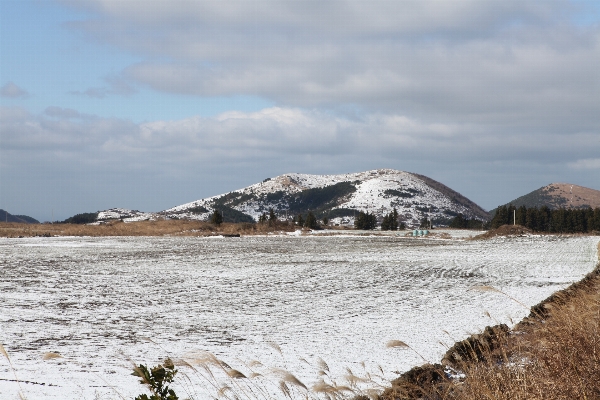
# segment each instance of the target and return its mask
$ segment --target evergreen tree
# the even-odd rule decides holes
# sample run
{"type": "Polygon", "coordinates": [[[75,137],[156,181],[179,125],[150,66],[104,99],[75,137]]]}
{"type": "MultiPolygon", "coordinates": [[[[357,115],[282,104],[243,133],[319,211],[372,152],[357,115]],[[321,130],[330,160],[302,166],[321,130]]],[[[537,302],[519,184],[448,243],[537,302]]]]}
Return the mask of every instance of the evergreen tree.
{"type": "Polygon", "coordinates": [[[381,226],[381,230],[384,231],[391,230],[390,224],[391,225],[390,219],[390,215],[385,215],[383,218],[381,226]]]}
{"type": "MultiPolygon", "coordinates": [[[[539,210],[535,207],[529,208],[522,206],[517,209],[517,222],[534,231],[539,232],[562,233],[585,233],[595,231],[600,231],[600,208],[592,209],[589,207],[585,209],[568,209],[562,208],[551,210],[546,206],[542,206],[539,210]]],[[[514,207],[508,206],[505,213],[503,207],[499,207],[491,223],[492,228],[499,226],[505,215],[510,216],[510,210],[514,210],[514,207]]],[[[472,220],[467,220],[470,228],[472,220]]]]}
{"type": "Polygon", "coordinates": [[[396,208],[393,208],[392,215],[391,226],[391,230],[395,231],[398,230],[399,226],[398,220],[399,216],[396,208]]]}
{"type": "Polygon", "coordinates": [[[449,225],[450,228],[463,229],[467,228],[468,222],[464,217],[462,213],[459,213],[457,216],[452,219],[449,225]]]}
{"type": "Polygon", "coordinates": [[[366,223],[367,221],[366,228],[367,230],[371,230],[375,229],[377,225],[377,221],[376,217],[374,213],[372,214],[367,213],[366,216],[366,223]]]}
{"type": "Polygon", "coordinates": [[[526,218],[527,208],[523,205],[516,209],[516,224],[518,225],[525,226],[526,224],[526,218]]]}
{"type": "Polygon", "coordinates": [[[304,226],[304,220],[301,214],[300,213],[297,217],[297,225],[301,226],[300,227],[304,226]]]}
{"type": "Polygon", "coordinates": [[[538,209],[534,207],[535,208],[529,208],[526,210],[525,225],[528,229],[530,229],[534,231],[538,231],[538,213],[539,215],[538,209]]]}
{"type": "Polygon", "coordinates": [[[264,211],[259,217],[259,218],[258,222],[262,224],[266,223],[268,221],[268,217],[266,213],[264,211]]]}
{"type": "Polygon", "coordinates": [[[498,207],[494,216],[492,219],[491,224],[491,229],[495,229],[503,225],[507,224],[508,216],[508,209],[506,205],[505,205],[498,207]]]}
{"type": "Polygon", "coordinates": [[[356,229],[365,230],[371,230],[375,229],[377,221],[376,222],[376,217],[374,214],[370,214],[369,212],[365,213],[361,211],[355,219],[354,225],[356,229]]]}
{"type": "Polygon", "coordinates": [[[318,229],[319,227],[317,220],[313,213],[309,211],[305,222],[304,225],[306,227],[310,229],[318,229]]]}
{"type": "Polygon", "coordinates": [[[552,219],[551,215],[552,215],[551,211],[548,206],[544,205],[540,209],[538,213],[538,221],[537,226],[539,231],[544,232],[550,232],[551,230],[551,219],[552,219]]]}
{"type": "Polygon", "coordinates": [[[273,208],[269,208],[269,222],[275,222],[277,221],[277,217],[274,212],[273,208]]]}
{"type": "Polygon", "coordinates": [[[592,222],[590,225],[590,231],[595,231],[600,232],[600,208],[595,208],[593,213],[592,222]]]}
{"type": "Polygon", "coordinates": [[[273,226],[277,225],[278,220],[273,208],[269,208],[269,213],[268,220],[269,226],[273,226]]]}
{"type": "Polygon", "coordinates": [[[223,217],[221,213],[216,209],[215,209],[211,217],[211,223],[212,223],[218,226],[222,223],[223,223],[223,217]]]}
{"type": "Polygon", "coordinates": [[[329,218],[326,216],[322,218],[323,225],[327,226],[329,223],[329,218]]]}
{"type": "Polygon", "coordinates": [[[381,226],[381,230],[389,230],[394,231],[398,230],[398,213],[395,207],[392,212],[384,216],[382,222],[381,226]]]}

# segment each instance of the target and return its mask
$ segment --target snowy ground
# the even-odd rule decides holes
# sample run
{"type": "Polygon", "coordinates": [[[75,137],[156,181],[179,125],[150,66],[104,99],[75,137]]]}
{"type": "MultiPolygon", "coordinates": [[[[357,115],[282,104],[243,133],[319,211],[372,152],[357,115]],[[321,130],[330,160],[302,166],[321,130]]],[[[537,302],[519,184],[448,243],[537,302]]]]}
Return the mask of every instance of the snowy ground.
{"type": "MultiPolygon", "coordinates": [[[[596,266],[598,237],[529,237],[480,241],[412,239],[378,235],[367,237],[332,236],[212,238],[53,238],[0,239],[0,339],[8,353],[27,399],[130,399],[144,391],[131,374],[130,362],[156,364],[168,355],[177,358],[199,349],[209,351],[242,370],[242,361],[259,360],[268,366],[286,368],[308,385],[317,381],[317,368],[308,367],[300,357],[314,365],[320,356],[328,363],[333,376],[342,376],[345,367],[361,372],[361,360],[374,372],[380,364],[387,378],[424,361],[412,351],[386,348],[386,342],[395,338],[409,344],[427,359],[437,362],[446,350],[439,342],[450,344],[495,322],[518,322],[528,311],[510,299],[496,293],[468,290],[475,285],[492,285],[530,306],[585,275],[596,266]],[[46,352],[59,352],[64,358],[42,360],[46,352]],[[268,344],[275,341],[283,350],[283,357],[268,344]]],[[[0,399],[18,399],[18,385],[6,359],[0,356],[0,399]]],[[[194,381],[186,386],[189,391],[203,391],[194,381]]]]}

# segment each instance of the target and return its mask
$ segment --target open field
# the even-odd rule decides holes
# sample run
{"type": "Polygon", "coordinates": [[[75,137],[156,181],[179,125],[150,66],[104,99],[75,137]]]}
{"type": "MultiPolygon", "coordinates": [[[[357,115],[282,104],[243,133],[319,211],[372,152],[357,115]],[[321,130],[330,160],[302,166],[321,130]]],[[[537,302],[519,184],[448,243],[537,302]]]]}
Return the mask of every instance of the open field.
{"type": "Polygon", "coordinates": [[[21,237],[56,236],[83,236],[96,237],[119,236],[208,236],[226,234],[238,234],[249,235],[264,234],[268,232],[287,232],[294,231],[297,227],[284,223],[280,223],[273,226],[266,224],[233,223],[224,223],[219,226],[206,222],[189,220],[157,220],[153,221],[122,222],[117,221],[99,225],[59,224],[32,224],[10,223],[0,223],[0,237],[16,238],[21,237]]]}
{"type": "MultiPolygon", "coordinates": [[[[246,373],[248,368],[241,361],[259,360],[265,365],[289,370],[310,387],[318,380],[319,356],[326,361],[333,377],[343,377],[346,367],[361,372],[363,360],[368,370],[377,371],[380,364],[386,379],[425,361],[412,351],[386,348],[386,342],[396,339],[406,342],[426,359],[437,362],[448,349],[438,342],[449,345],[493,323],[514,323],[528,314],[527,308],[498,293],[472,291],[473,286],[490,284],[530,307],[591,271],[597,263],[597,237],[561,237],[551,236],[500,238],[483,241],[408,239],[382,236],[356,237],[327,236],[323,237],[253,237],[231,238],[159,237],[47,238],[0,239],[0,338],[12,360],[17,375],[27,399],[120,398],[108,383],[128,399],[141,392],[141,387],[130,374],[130,360],[154,365],[169,355],[175,358],[193,357],[198,350],[209,351],[246,373]],[[47,352],[60,353],[62,358],[41,359],[47,352]],[[278,343],[283,356],[268,343],[278,343]],[[314,366],[309,368],[300,356],[314,366]]],[[[17,398],[18,387],[8,363],[0,364],[0,398],[17,398]]],[[[199,383],[178,385],[179,391],[206,398],[199,383]]]]}
{"type": "MultiPolygon", "coordinates": [[[[457,343],[446,353],[440,364],[432,364],[416,367],[398,377],[376,400],[420,399],[425,400],[476,400],[487,399],[502,400],[525,399],[551,400],[600,399],[600,364],[598,358],[600,351],[600,261],[598,266],[581,280],[554,294],[532,308],[530,314],[509,330],[504,326],[498,325],[486,328],[484,334],[471,336],[465,340],[457,343]],[[450,376],[447,371],[455,371],[450,376]]],[[[598,248],[600,254],[600,242],[598,248]]]]}
{"type": "MultiPolygon", "coordinates": [[[[97,225],[62,224],[44,224],[0,223],[0,237],[13,238],[72,236],[79,237],[111,237],[134,236],[179,236],[202,237],[238,234],[244,236],[272,234],[279,234],[300,233],[298,226],[285,222],[278,222],[274,224],[224,223],[219,226],[206,222],[190,220],[158,220],[152,221],[122,222],[118,221],[97,225]]],[[[413,231],[409,229],[402,231],[358,231],[346,226],[329,226],[322,230],[313,231],[302,229],[302,234],[324,235],[341,234],[399,236],[410,236],[413,231]]],[[[450,229],[441,228],[430,232],[432,237],[453,238],[468,238],[482,233],[482,231],[450,229]]]]}

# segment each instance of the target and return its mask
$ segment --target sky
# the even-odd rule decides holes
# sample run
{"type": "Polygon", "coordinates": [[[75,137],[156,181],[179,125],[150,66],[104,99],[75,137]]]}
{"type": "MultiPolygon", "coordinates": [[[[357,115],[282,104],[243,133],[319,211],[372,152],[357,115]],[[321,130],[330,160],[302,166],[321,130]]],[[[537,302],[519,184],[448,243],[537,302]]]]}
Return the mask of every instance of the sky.
{"type": "Polygon", "coordinates": [[[419,173],[440,181],[488,210],[553,182],[566,182],[600,190],[600,1],[427,1],[316,1],[50,0],[0,0],[0,207],[13,214],[24,214],[43,221],[117,207],[157,212],[190,201],[235,190],[284,173],[336,174],[387,168],[419,173]]]}

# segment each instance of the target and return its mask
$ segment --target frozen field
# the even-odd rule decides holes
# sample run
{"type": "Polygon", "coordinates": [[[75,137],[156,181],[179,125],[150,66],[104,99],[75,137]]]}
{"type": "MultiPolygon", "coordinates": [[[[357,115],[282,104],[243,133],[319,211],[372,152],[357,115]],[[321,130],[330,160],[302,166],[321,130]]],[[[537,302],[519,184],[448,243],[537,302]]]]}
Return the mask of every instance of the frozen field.
{"type": "MultiPolygon", "coordinates": [[[[388,349],[384,344],[393,339],[405,341],[430,361],[438,361],[446,350],[439,342],[452,343],[493,323],[517,321],[529,312],[501,294],[468,290],[475,285],[492,285],[530,306],[584,276],[596,266],[598,237],[534,237],[477,241],[410,239],[383,236],[363,237],[322,237],[164,238],[52,238],[0,239],[0,339],[9,354],[27,399],[105,399],[132,398],[144,390],[130,374],[132,362],[156,364],[167,356],[178,358],[206,349],[243,371],[242,361],[259,360],[268,366],[286,368],[308,385],[317,381],[317,369],[308,366],[300,357],[315,365],[319,356],[327,362],[334,376],[342,376],[346,367],[361,372],[361,360],[373,372],[380,364],[387,378],[424,361],[410,350],[388,349]],[[64,358],[42,360],[46,352],[59,352],[64,358]],[[267,343],[276,342],[282,349],[283,357],[267,343]]],[[[0,356],[0,399],[18,399],[18,385],[6,359],[0,356]]],[[[202,390],[193,382],[187,390],[202,390]]]]}

